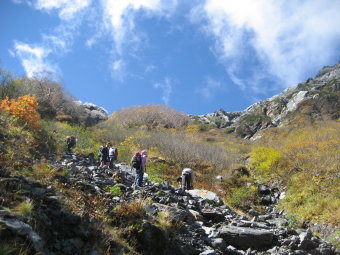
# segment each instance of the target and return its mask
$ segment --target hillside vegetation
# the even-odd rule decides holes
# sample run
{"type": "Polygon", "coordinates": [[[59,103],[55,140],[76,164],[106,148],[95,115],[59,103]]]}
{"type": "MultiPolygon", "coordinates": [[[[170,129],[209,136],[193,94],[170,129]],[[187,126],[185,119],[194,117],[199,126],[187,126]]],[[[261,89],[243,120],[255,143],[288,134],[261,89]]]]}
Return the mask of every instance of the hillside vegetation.
{"type": "MultiPolygon", "coordinates": [[[[183,167],[192,167],[195,171],[195,188],[204,188],[218,193],[227,204],[246,213],[252,208],[263,209],[258,196],[258,184],[263,183],[286,192],[286,197],[280,201],[279,207],[286,210],[294,223],[322,222],[336,228],[340,222],[340,177],[340,121],[334,118],[338,110],[333,110],[330,118],[307,118],[311,113],[305,102],[297,107],[295,112],[290,113],[292,124],[279,127],[269,126],[258,133],[262,138],[252,141],[241,138],[236,130],[220,129],[213,125],[193,120],[187,115],[166,106],[159,105],[135,106],[120,110],[112,114],[107,120],[95,125],[89,125],[88,114],[80,104],[76,103],[75,98],[64,92],[61,85],[44,78],[35,79],[15,78],[2,69],[0,75],[0,154],[1,176],[13,175],[23,175],[47,184],[67,173],[54,168],[51,162],[62,157],[65,150],[65,136],[74,134],[78,140],[75,152],[96,157],[99,146],[109,141],[119,150],[118,162],[129,163],[133,153],[146,148],[149,152],[147,170],[150,180],[160,182],[167,181],[174,185],[183,167]]],[[[249,120],[252,124],[269,120],[261,117],[242,116],[239,128],[249,129],[249,120]]],[[[70,200],[82,196],[75,190],[56,184],[70,200]]],[[[315,103],[319,114],[322,114],[322,104],[315,103]]],[[[332,105],[336,107],[337,96],[332,99],[332,105]]],[[[13,207],[8,209],[13,210],[18,203],[14,203],[13,207]]],[[[328,109],[327,114],[332,111],[328,109]]]]}

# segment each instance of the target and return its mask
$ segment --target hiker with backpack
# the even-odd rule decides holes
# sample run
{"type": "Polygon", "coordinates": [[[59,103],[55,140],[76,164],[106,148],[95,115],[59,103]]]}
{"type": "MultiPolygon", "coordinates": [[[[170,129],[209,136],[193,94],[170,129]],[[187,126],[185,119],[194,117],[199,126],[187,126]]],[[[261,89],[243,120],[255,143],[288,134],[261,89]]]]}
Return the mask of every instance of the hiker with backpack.
{"type": "Polygon", "coordinates": [[[181,179],[181,188],[184,190],[189,190],[193,189],[193,183],[194,177],[193,170],[189,168],[184,168],[182,172],[181,179]]]}
{"type": "Polygon", "coordinates": [[[118,149],[113,147],[112,146],[110,143],[109,152],[109,165],[110,169],[113,169],[114,167],[114,161],[117,160],[118,154],[118,149]]]}
{"type": "Polygon", "coordinates": [[[135,152],[131,160],[131,170],[135,168],[136,174],[133,186],[137,187],[136,186],[142,187],[143,177],[142,161],[142,155],[139,153],[141,152],[135,152]]]}
{"type": "Polygon", "coordinates": [[[109,143],[107,143],[106,146],[104,145],[100,147],[99,151],[98,155],[99,154],[100,165],[99,168],[109,168],[109,147],[112,145],[109,143]]]}
{"type": "Polygon", "coordinates": [[[67,151],[70,152],[71,152],[71,150],[74,146],[75,148],[76,142],[76,137],[74,136],[67,136],[66,139],[67,151]]]}

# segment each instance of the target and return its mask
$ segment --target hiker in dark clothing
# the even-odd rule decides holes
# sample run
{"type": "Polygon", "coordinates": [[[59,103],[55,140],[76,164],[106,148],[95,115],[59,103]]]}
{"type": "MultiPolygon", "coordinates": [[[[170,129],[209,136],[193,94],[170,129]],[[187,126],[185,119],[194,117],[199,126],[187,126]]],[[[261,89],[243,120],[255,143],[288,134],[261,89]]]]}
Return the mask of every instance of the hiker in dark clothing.
{"type": "Polygon", "coordinates": [[[75,148],[76,142],[76,137],[74,136],[67,136],[66,139],[67,151],[71,152],[71,150],[74,146],[75,148]]]}
{"type": "Polygon", "coordinates": [[[131,160],[131,169],[133,169],[134,168],[136,172],[135,180],[133,185],[136,187],[137,186],[141,187],[142,186],[143,176],[142,161],[142,157],[140,153],[141,152],[136,152],[133,156],[131,160]]]}
{"type": "Polygon", "coordinates": [[[106,146],[102,146],[99,151],[99,157],[101,158],[99,158],[101,163],[99,167],[102,168],[109,168],[109,147],[112,145],[109,143],[108,142],[106,146]]]}
{"type": "Polygon", "coordinates": [[[194,175],[192,169],[188,168],[184,168],[182,172],[181,179],[181,188],[185,190],[189,190],[193,189],[193,185],[194,175]]]}

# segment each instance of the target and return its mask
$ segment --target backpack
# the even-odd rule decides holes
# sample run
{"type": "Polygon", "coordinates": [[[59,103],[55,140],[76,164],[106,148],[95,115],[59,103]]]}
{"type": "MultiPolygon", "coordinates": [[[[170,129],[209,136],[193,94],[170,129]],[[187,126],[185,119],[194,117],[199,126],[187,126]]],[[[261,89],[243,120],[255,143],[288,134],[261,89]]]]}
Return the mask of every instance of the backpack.
{"type": "Polygon", "coordinates": [[[109,151],[109,155],[110,157],[115,156],[116,152],[116,148],[110,148],[109,151]]]}
{"type": "Polygon", "coordinates": [[[182,179],[182,189],[183,187],[186,191],[187,190],[191,189],[190,183],[191,177],[191,173],[187,172],[185,172],[184,174],[183,172],[182,179]]]}
{"type": "Polygon", "coordinates": [[[140,169],[141,165],[142,158],[140,157],[142,156],[133,156],[132,161],[132,167],[136,169],[140,169]]]}
{"type": "Polygon", "coordinates": [[[115,155],[115,160],[117,160],[118,156],[118,150],[119,149],[115,148],[115,153],[114,157],[115,155]]]}

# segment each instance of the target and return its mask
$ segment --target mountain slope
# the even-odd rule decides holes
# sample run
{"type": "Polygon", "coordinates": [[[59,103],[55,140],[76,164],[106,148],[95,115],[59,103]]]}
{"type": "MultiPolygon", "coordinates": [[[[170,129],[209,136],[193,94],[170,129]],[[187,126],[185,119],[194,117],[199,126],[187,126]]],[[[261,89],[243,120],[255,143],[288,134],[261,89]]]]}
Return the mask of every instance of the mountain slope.
{"type": "Polygon", "coordinates": [[[214,125],[218,128],[230,128],[230,132],[235,132],[240,136],[248,139],[254,136],[259,131],[271,127],[291,125],[299,123],[302,119],[311,121],[316,120],[321,120],[336,119],[340,117],[340,62],[333,66],[326,66],[317,74],[315,78],[310,78],[296,86],[290,87],[281,93],[266,100],[261,101],[252,105],[243,111],[237,112],[227,112],[222,109],[212,113],[199,116],[195,118],[205,123],[214,125]]]}

